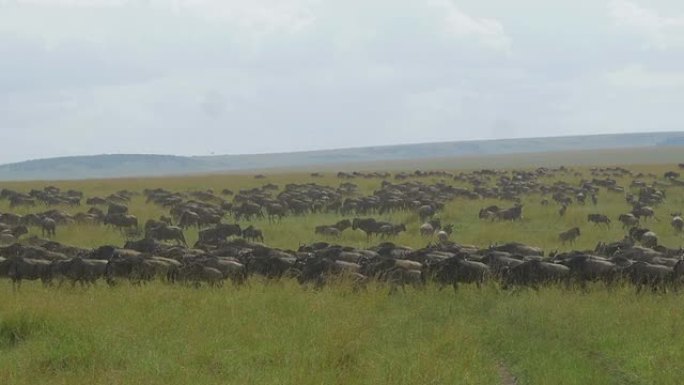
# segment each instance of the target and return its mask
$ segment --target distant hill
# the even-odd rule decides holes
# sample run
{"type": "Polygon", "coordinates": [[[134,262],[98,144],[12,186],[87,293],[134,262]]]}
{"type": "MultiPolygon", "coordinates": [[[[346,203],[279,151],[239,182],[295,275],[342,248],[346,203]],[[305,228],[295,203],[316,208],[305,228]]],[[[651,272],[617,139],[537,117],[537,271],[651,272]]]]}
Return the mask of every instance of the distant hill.
{"type": "Polygon", "coordinates": [[[413,144],[270,154],[205,156],[183,157],[185,156],[126,154],[67,157],[25,161],[0,166],[0,180],[44,180],[176,175],[184,174],[263,169],[292,168],[309,168],[338,165],[400,161],[455,158],[459,157],[577,151],[590,150],[669,147],[684,147],[684,132],[664,133],[612,134],[607,135],[491,140],[413,144]]]}

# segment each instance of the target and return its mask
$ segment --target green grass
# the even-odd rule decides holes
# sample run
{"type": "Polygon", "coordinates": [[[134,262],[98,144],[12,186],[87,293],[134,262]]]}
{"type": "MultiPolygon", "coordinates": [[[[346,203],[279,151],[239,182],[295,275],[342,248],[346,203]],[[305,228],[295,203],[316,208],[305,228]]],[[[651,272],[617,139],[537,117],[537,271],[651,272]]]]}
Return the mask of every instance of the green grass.
{"type": "MultiPolygon", "coordinates": [[[[388,297],[386,288],[374,287],[355,295],[344,284],[307,292],[290,281],[264,285],[254,281],[247,287],[197,290],[157,283],[141,287],[123,285],[112,289],[103,285],[88,289],[45,289],[37,285],[27,285],[19,294],[7,296],[0,305],[0,384],[72,383],[95,384],[220,384],[498,384],[498,363],[505,362],[521,384],[680,384],[682,379],[684,300],[681,296],[635,295],[631,289],[623,288],[610,292],[594,287],[589,294],[552,288],[510,295],[490,286],[480,290],[466,286],[458,294],[430,287],[388,297]],[[6,336],[15,333],[20,337],[15,340],[6,336]]],[[[0,286],[5,293],[12,293],[8,283],[0,286]]]]}
{"type": "MultiPolygon", "coordinates": [[[[684,297],[676,293],[637,295],[630,286],[610,290],[594,285],[586,292],[556,288],[508,293],[491,284],[481,290],[463,285],[458,293],[429,286],[423,290],[412,289],[390,296],[386,287],[371,285],[366,292],[355,293],[342,282],[317,291],[301,288],[294,281],[266,282],[254,278],[243,288],[198,289],[155,283],[140,287],[124,284],[111,289],[102,284],[92,288],[44,288],[38,283],[24,283],[20,292],[13,293],[10,282],[0,281],[0,384],[421,384],[500,384],[500,365],[506,366],[522,384],[681,384],[684,373],[684,297]]],[[[481,246],[515,240],[552,250],[593,249],[597,242],[621,239],[624,233],[616,218],[629,209],[623,195],[601,191],[599,205],[571,206],[563,219],[557,215],[558,206],[541,207],[541,196],[525,197],[524,219],[517,223],[494,223],[477,220],[477,211],[488,204],[509,205],[498,201],[454,200],[439,215],[444,223],[455,223],[454,241],[481,246]],[[577,225],[583,232],[576,245],[559,245],[556,234],[577,225]],[[605,213],[615,221],[609,229],[586,224],[586,213],[605,213]]],[[[178,178],[105,180],[51,183],[65,189],[76,188],[91,196],[103,196],[120,189],[138,190],[160,187],[178,191],[212,188],[218,192],[225,188],[236,190],[270,183],[314,182],[336,186],[341,182],[332,175],[313,180],[305,174],[273,174],[263,181],[244,175],[218,175],[178,178]]],[[[321,238],[313,235],[314,226],[339,220],[336,214],[318,214],[287,218],[277,225],[264,220],[252,222],[264,231],[267,244],[290,249],[321,238]]],[[[58,228],[57,241],[87,247],[125,242],[119,232],[103,227],[73,225],[58,228]]],[[[667,247],[681,247],[683,237],[671,231],[668,213],[684,209],[682,188],[669,188],[667,202],[656,209],[659,220],[646,223],[667,247]]],[[[409,231],[393,240],[400,244],[421,248],[431,240],[418,236],[419,219],[412,213],[394,213],[381,218],[406,223],[409,231]]],[[[129,208],[142,222],[166,213],[161,208],[145,204],[142,196],[136,197],[129,208]]],[[[348,230],[334,242],[361,247],[369,246],[364,233],[348,230]]],[[[0,187],[24,190],[40,188],[52,182],[2,183],[0,187]]],[[[364,195],[379,187],[379,180],[355,179],[364,195]]],[[[661,174],[675,166],[632,166],[632,170],[661,174]]],[[[576,185],[581,177],[565,176],[564,180],[576,185]]],[[[0,201],[0,212],[9,211],[6,201],[0,201]]],[[[196,239],[196,230],[187,232],[190,243],[196,239]]],[[[84,207],[63,209],[70,212],[88,209],[84,207]]],[[[431,183],[438,179],[424,178],[422,182],[431,183]]],[[[631,178],[619,180],[626,187],[631,178]]],[[[21,213],[46,209],[39,207],[21,213]]]]}

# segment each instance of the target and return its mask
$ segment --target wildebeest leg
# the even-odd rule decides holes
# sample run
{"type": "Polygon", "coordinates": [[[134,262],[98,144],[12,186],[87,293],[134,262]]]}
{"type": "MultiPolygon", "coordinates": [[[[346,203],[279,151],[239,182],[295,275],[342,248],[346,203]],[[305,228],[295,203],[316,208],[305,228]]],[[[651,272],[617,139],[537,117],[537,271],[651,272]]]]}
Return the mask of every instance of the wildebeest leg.
{"type": "Polygon", "coordinates": [[[455,279],[452,283],[452,287],[453,287],[455,293],[458,293],[458,283],[455,279]]]}

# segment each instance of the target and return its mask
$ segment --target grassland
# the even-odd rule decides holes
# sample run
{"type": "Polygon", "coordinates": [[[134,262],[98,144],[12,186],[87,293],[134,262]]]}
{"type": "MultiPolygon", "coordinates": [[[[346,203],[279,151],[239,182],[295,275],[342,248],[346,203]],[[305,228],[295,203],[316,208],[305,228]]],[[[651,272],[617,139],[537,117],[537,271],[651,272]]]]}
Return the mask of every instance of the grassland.
{"type": "MultiPolygon", "coordinates": [[[[375,286],[356,294],[342,282],[319,291],[304,290],[291,281],[265,283],[255,277],[244,288],[198,289],[155,283],[141,287],[126,285],[109,288],[102,284],[93,288],[44,288],[37,284],[26,284],[19,293],[12,293],[11,284],[0,280],[0,384],[407,384],[502,384],[502,371],[512,373],[520,384],[681,384],[684,377],[684,297],[673,292],[665,295],[637,294],[628,286],[609,290],[597,285],[585,292],[556,288],[511,294],[491,284],[481,290],[465,286],[457,293],[430,286],[389,296],[385,287],[375,286]]],[[[621,239],[624,233],[618,224],[603,229],[586,223],[586,213],[601,212],[616,220],[618,214],[629,210],[622,194],[600,192],[599,205],[571,206],[561,219],[555,206],[542,207],[538,195],[525,198],[524,220],[519,223],[493,223],[477,220],[478,209],[498,201],[455,200],[439,215],[443,222],[455,224],[455,242],[480,245],[516,240],[548,249],[593,248],[597,242],[621,239]],[[576,225],[584,230],[576,245],[561,246],[556,234],[576,225]]],[[[0,183],[0,187],[27,190],[53,184],[64,189],[76,188],[91,196],[103,196],[121,189],[140,191],[145,188],[162,187],[178,191],[229,188],[235,190],[273,183],[314,182],[336,186],[340,181],[332,175],[314,179],[305,174],[269,174],[264,182],[247,175],[210,175],[198,177],[14,183],[0,183]]],[[[289,249],[319,239],[312,232],[314,225],[336,222],[338,215],[317,214],[304,217],[287,217],[279,225],[260,220],[252,223],[263,230],[268,244],[289,249]]],[[[58,228],[57,241],[84,246],[124,243],[121,234],[108,228],[76,225],[58,228]]],[[[658,220],[647,224],[667,247],[681,247],[683,239],[669,227],[669,213],[684,209],[682,189],[670,188],[666,203],[656,209],[658,220]]],[[[414,213],[384,215],[384,219],[406,223],[409,231],[393,241],[418,248],[429,242],[418,235],[419,220],[414,213]]],[[[143,221],[165,213],[159,208],[144,204],[143,197],[136,197],[129,209],[143,221]]],[[[363,233],[347,231],[335,242],[362,247],[369,245],[363,233]]],[[[661,175],[674,165],[630,166],[633,170],[661,175]]],[[[379,179],[355,179],[364,194],[379,188],[379,179]]],[[[576,184],[581,178],[570,173],[561,179],[576,184]]],[[[630,178],[618,179],[621,185],[629,186],[630,178]]],[[[9,211],[6,202],[0,202],[0,211],[9,211]]],[[[189,242],[194,242],[197,233],[189,231],[189,242]]],[[[73,213],[87,208],[62,208],[73,213]]],[[[439,179],[421,178],[426,183],[439,179]]]]}

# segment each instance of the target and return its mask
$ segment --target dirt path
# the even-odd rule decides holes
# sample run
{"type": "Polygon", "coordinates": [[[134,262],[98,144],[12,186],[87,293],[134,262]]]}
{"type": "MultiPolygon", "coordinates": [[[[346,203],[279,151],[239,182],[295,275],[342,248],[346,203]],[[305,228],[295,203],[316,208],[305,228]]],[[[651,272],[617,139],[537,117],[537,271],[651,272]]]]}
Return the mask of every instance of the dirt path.
{"type": "Polygon", "coordinates": [[[509,369],[503,362],[499,361],[498,365],[498,369],[499,375],[501,379],[501,385],[517,385],[517,381],[516,379],[512,374],[509,369]]]}

